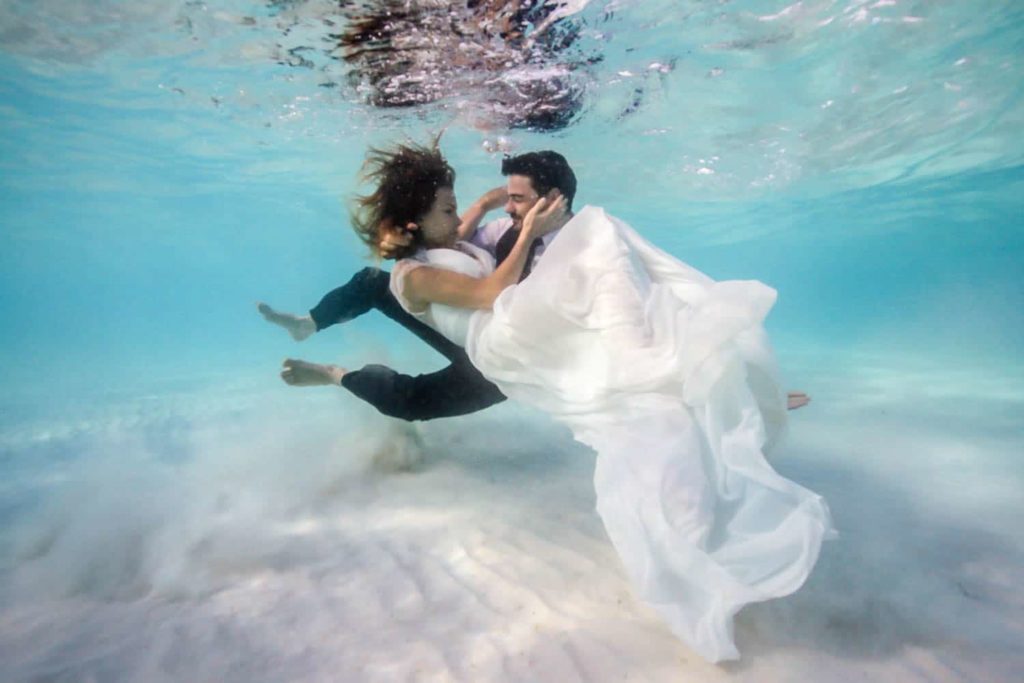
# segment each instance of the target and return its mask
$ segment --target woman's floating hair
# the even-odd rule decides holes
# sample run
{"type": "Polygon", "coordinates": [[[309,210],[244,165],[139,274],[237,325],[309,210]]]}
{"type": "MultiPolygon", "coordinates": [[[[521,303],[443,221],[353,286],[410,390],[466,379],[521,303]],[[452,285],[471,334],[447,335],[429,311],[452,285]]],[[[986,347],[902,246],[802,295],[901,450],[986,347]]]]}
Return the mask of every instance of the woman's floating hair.
{"type": "MultiPolygon", "coordinates": [[[[362,168],[361,178],[364,182],[373,184],[374,190],[368,194],[355,196],[352,223],[357,235],[370,249],[374,255],[380,256],[379,244],[383,230],[406,227],[409,223],[417,223],[431,210],[439,188],[454,188],[455,172],[445,159],[439,149],[440,133],[430,147],[411,143],[400,143],[390,149],[370,148],[362,168]]],[[[416,230],[413,244],[395,254],[395,258],[402,258],[415,252],[423,236],[416,230]]]]}

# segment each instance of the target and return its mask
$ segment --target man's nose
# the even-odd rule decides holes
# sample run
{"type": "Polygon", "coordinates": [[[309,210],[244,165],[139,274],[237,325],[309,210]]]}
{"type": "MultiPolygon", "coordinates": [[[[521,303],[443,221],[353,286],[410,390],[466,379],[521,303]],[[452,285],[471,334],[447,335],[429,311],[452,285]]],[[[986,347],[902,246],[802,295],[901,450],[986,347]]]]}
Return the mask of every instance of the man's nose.
{"type": "Polygon", "coordinates": [[[506,203],[504,209],[507,214],[511,215],[515,215],[515,208],[513,203],[510,198],[506,203]]]}

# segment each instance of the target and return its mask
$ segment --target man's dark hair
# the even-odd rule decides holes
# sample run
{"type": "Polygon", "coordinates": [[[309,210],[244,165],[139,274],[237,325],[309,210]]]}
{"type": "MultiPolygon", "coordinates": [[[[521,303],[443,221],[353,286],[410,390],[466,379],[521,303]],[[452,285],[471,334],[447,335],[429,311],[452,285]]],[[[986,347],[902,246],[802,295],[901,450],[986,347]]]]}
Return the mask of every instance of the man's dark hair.
{"type": "Polygon", "coordinates": [[[567,210],[571,210],[577,183],[575,175],[565,158],[555,151],[540,151],[505,157],[502,162],[501,171],[503,176],[520,175],[530,178],[533,188],[541,197],[553,189],[558,189],[565,198],[567,210]]]}

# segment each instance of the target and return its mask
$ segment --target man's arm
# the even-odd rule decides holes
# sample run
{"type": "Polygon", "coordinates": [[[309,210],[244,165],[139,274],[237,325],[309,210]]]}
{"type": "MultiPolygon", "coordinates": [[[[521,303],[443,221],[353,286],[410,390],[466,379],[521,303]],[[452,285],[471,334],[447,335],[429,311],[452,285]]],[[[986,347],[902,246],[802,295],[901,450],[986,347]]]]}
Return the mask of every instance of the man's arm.
{"type": "MultiPolygon", "coordinates": [[[[457,240],[469,240],[477,229],[482,219],[488,212],[502,207],[507,201],[507,193],[505,187],[498,187],[487,192],[483,195],[466,210],[460,218],[460,223],[457,234],[457,240]]],[[[382,229],[379,247],[381,257],[388,260],[396,258],[396,254],[414,242],[412,232],[418,229],[418,225],[410,224],[402,228],[382,229]]]]}
{"type": "Polygon", "coordinates": [[[461,217],[457,235],[459,240],[468,240],[476,230],[484,216],[491,211],[501,208],[507,203],[508,197],[505,185],[491,189],[483,195],[467,209],[461,217]]]}

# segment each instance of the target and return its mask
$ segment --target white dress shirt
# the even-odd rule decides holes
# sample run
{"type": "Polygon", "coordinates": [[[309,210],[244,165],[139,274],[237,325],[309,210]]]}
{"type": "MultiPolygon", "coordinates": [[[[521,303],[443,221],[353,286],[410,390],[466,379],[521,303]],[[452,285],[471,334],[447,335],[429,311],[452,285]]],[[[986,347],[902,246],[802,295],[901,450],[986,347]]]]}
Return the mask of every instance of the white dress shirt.
{"type": "MultiPolygon", "coordinates": [[[[484,249],[493,255],[499,240],[514,225],[511,218],[505,217],[490,221],[476,229],[468,241],[472,244],[484,249]]],[[[530,268],[534,268],[545,249],[559,232],[556,230],[542,237],[542,244],[536,249],[530,268]]]]}

